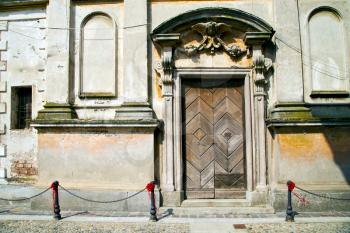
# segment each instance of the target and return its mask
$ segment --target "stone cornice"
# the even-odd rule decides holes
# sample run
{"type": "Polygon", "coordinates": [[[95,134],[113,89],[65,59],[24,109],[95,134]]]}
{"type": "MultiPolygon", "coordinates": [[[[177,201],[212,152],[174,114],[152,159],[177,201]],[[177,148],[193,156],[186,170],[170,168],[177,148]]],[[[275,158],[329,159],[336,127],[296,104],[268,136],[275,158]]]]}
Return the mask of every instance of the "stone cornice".
{"type": "Polygon", "coordinates": [[[167,34],[155,34],[151,37],[154,43],[156,43],[162,46],[163,47],[172,47],[176,45],[180,40],[180,33],[169,33],[167,34]]]}
{"type": "Polygon", "coordinates": [[[262,45],[271,40],[272,37],[274,33],[273,31],[271,32],[246,32],[244,37],[244,41],[246,44],[247,45],[262,45]]]}
{"type": "Polygon", "coordinates": [[[277,103],[274,107],[270,112],[268,119],[266,120],[268,127],[300,126],[316,126],[327,125],[342,126],[346,126],[350,125],[350,109],[348,105],[316,105],[308,104],[300,102],[289,102],[285,103],[277,103]],[[338,111],[341,107],[342,111],[338,111]],[[345,113],[340,115],[343,112],[345,113]]]}
{"type": "Polygon", "coordinates": [[[35,128],[154,128],[154,129],[160,126],[160,121],[156,119],[142,120],[89,120],[74,119],[70,120],[36,120],[31,123],[31,126],[35,128]]]}

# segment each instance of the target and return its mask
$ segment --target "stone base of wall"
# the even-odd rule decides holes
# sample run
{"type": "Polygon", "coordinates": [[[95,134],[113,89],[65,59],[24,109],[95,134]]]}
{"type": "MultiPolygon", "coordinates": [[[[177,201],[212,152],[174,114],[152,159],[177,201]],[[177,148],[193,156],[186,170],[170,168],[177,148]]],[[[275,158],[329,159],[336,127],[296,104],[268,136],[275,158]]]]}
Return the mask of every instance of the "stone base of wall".
{"type": "MultiPolygon", "coordinates": [[[[147,191],[145,191],[129,199],[113,203],[95,203],[82,200],[75,197],[60,189],[59,190],[59,200],[61,211],[100,211],[123,212],[149,212],[150,208],[150,200],[147,191]]],[[[0,206],[13,207],[21,207],[27,210],[34,210],[52,213],[52,192],[50,189],[48,192],[34,199],[26,201],[16,202],[0,201],[0,206]]],[[[73,193],[88,199],[103,201],[122,199],[135,194],[135,191],[92,190],[82,189],[68,189],[73,192],[73,193]]],[[[0,190],[0,197],[17,199],[18,198],[28,197],[40,192],[45,189],[31,186],[11,185],[1,185],[0,190]]],[[[156,206],[159,207],[160,199],[159,191],[155,191],[156,201],[156,206]]]]}
{"type": "Polygon", "coordinates": [[[56,180],[69,188],[90,189],[111,189],[123,191],[142,189],[146,184],[154,179],[154,130],[157,125],[138,125],[138,128],[125,124],[121,126],[114,122],[110,123],[87,123],[75,122],[70,125],[66,124],[62,124],[58,126],[49,126],[45,128],[39,128],[38,133],[38,181],[36,185],[41,186],[45,186],[56,180]]]}
{"type": "MultiPolygon", "coordinates": [[[[305,206],[298,204],[298,199],[292,194],[292,202],[293,210],[299,212],[315,212],[350,211],[350,201],[345,201],[331,200],[314,196],[297,190],[295,192],[302,194],[306,199],[310,203],[305,206]]],[[[271,199],[272,205],[276,212],[282,211],[286,211],[287,205],[287,190],[276,190],[272,192],[271,199]]],[[[338,198],[345,198],[350,199],[350,192],[342,190],[333,190],[329,191],[321,190],[312,190],[312,192],[325,196],[333,197],[338,198]]]]}

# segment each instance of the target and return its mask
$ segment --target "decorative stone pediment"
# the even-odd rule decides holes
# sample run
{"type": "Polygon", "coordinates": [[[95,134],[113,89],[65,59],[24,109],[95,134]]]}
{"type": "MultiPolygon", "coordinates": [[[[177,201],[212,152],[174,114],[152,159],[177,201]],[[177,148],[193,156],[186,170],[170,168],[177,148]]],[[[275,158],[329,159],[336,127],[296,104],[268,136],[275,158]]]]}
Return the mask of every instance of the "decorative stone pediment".
{"type": "MultiPolygon", "coordinates": [[[[227,64],[231,63],[230,66],[240,68],[247,68],[253,66],[253,61],[250,59],[252,55],[253,45],[270,40],[274,32],[271,26],[261,19],[255,16],[239,10],[226,8],[204,8],[184,13],[169,20],[161,24],[152,31],[151,36],[153,42],[160,46],[163,52],[165,47],[171,47],[173,50],[173,60],[182,59],[195,59],[200,67],[203,64],[197,59],[201,57],[204,58],[203,54],[209,55],[224,54],[223,59],[231,58],[231,61],[227,60],[227,64]],[[178,39],[175,44],[169,45],[169,41],[172,41],[172,35],[179,35],[178,39]]],[[[161,56],[165,54],[162,52],[161,56]]]]}
{"type": "Polygon", "coordinates": [[[172,96],[172,92],[171,87],[173,83],[172,70],[176,67],[206,67],[209,63],[213,66],[241,68],[245,69],[250,68],[255,68],[256,72],[255,79],[259,92],[263,92],[265,78],[263,74],[265,69],[271,66],[271,62],[263,56],[262,51],[263,44],[270,40],[274,32],[271,26],[261,19],[255,16],[239,10],[224,8],[203,8],[184,13],[165,22],[154,29],[151,34],[151,38],[157,46],[161,59],[155,62],[155,70],[160,74],[163,96],[172,96]],[[212,55],[220,55],[210,57],[212,55]]]}
{"type": "Polygon", "coordinates": [[[245,48],[241,48],[238,44],[233,44],[229,45],[222,37],[224,33],[232,31],[232,27],[225,23],[219,23],[212,21],[205,23],[198,23],[192,26],[191,30],[201,34],[202,40],[196,45],[191,44],[184,47],[183,51],[190,56],[197,53],[204,51],[209,51],[213,55],[218,50],[222,49],[228,53],[232,57],[236,59],[247,53],[248,50],[245,48]]]}

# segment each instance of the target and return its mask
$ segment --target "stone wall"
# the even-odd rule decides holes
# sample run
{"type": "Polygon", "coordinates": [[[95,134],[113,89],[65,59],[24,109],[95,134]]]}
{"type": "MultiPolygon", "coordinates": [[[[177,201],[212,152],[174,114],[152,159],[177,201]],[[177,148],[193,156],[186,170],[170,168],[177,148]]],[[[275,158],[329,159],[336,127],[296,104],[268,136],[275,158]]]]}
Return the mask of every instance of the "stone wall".
{"type": "Polygon", "coordinates": [[[39,133],[38,142],[40,146],[38,158],[39,164],[39,178],[38,185],[46,186],[54,180],[58,180],[67,187],[82,188],[97,188],[127,190],[138,190],[143,188],[146,184],[154,179],[154,150],[153,146],[154,142],[153,130],[132,130],[118,129],[120,130],[99,128],[91,129],[70,129],[65,128],[39,133]]]}
{"type": "Polygon", "coordinates": [[[46,45],[45,41],[46,31],[46,12],[45,7],[33,7],[35,8],[10,11],[0,11],[0,42],[1,46],[0,51],[1,60],[3,65],[0,72],[0,80],[1,84],[0,97],[2,106],[5,106],[0,114],[0,120],[2,128],[1,139],[2,154],[0,156],[0,164],[1,174],[10,180],[16,182],[35,182],[37,173],[37,160],[36,153],[37,149],[36,132],[33,128],[27,129],[14,129],[11,122],[13,115],[17,113],[13,105],[13,88],[24,86],[32,88],[32,117],[35,118],[38,110],[42,108],[43,104],[43,99],[45,95],[46,63],[46,45]],[[20,164],[33,167],[27,169],[19,168],[20,164]],[[24,160],[27,163],[23,164],[24,160]]]}

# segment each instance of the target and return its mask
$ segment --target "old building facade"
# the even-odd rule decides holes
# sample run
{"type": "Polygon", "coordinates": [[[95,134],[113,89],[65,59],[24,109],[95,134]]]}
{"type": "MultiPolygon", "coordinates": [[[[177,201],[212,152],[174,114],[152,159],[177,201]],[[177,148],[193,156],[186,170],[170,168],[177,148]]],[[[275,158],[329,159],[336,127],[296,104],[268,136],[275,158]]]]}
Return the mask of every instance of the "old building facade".
{"type": "MultiPolygon", "coordinates": [[[[84,195],[103,199],[123,197],[141,189],[150,181],[159,180],[158,195],[161,206],[229,206],[235,202],[246,207],[263,206],[281,210],[285,207],[286,181],[290,179],[306,189],[336,197],[349,197],[350,187],[350,109],[349,82],[350,2],[346,0],[262,0],[213,1],[197,0],[184,1],[172,0],[108,0],[104,1],[82,0],[5,0],[0,2],[0,167],[1,195],[18,196],[18,187],[26,189],[20,195],[27,195],[47,186],[54,180],[59,180],[64,186],[84,195]]],[[[349,204],[310,198],[314,204],[303,208],[308,211],[349,209],[349,204]]],[[[119,210],[128,211],[147,207],[147,194],[135,200],[127,201],[119,206],[119,210]]],[[[71,209],[82,209],[82,203],[65,197],[71,209]]],[[[33,208],[43,208],[45,201],[41,198],[31,202],[33,208]]],[[[91,206],[93,208],[116,208],[91,206]]]]}

